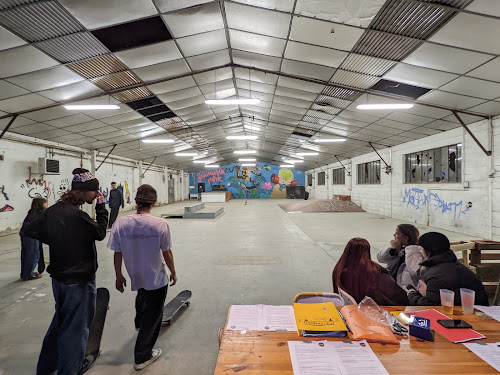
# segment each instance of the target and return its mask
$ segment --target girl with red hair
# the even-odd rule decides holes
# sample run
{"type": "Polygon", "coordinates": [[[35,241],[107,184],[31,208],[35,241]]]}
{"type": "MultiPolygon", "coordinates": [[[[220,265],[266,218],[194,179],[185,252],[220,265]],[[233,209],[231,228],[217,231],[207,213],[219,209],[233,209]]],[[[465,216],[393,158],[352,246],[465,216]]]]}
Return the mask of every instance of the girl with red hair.
{"type": "Polygon", "coordinates": [[[351,295],[358,303],[366,296],[370,297],[378,304],[382,306],[405,306],[409,304],[406,292],[401,288],[387,271],[378,264],[372,261],[370,255],[370,244],[366,239],[360,238],[353,238],[347,244],[341,257],[335,267],[332,274],[333,289],[335,293],[339,293],[339,288],[351,295]]]}

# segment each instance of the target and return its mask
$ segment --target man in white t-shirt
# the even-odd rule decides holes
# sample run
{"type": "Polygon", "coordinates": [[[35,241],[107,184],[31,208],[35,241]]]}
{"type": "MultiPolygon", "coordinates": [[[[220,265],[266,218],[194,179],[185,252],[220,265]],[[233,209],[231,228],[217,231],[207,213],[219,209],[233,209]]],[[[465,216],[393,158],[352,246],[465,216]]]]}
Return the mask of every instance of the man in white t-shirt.
{"type": "Polygon", "coordinates": [[[116,289],[123,293],[126,280],[122,273],[122,258],[131,280],[131,291],[137,290],[135,307],[136,311],[135,324],[138,335],[134,351],[134,369],[139,371],[155,361],[161,354],[161,349],[153,349],[159,334],[169,279],[172,286],[176,284],[177,280],[172,251],[172,242],[169,227],[165,220],[160,218],[151,216],[150,213],[157,200],[156,190],[150,185],[144,184],[138,188],[135,199],[137,206],[137,213],[121,217],[114,223],[107,247],[114,251],[114,263],[116,275],[116,289]]]}

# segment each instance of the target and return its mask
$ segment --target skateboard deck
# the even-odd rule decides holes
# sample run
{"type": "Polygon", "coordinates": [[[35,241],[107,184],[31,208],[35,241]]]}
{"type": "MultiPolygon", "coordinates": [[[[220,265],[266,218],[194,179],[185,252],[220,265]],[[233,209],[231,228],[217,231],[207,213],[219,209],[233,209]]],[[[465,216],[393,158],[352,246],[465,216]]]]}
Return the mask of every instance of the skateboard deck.
{"type": "Polygon", "coordinates": [[[83,374],[93,366],[100,354],[100,346],[104,325],[109,304],[110,297],[109,290],[105,288],[97,288],[96,307],[96,312],[90,327],[89,339],[86,350],[84,362],[83,363],[79,375],[83,374]]]}
{"type": "Polygon", "coordinates": [[[163,312],[163,316],[162,321],[165,323],[170,324],[174,316],[184,305],[189,306],[190,302],[189,301],[193,293],[189,290],[185,290],[181,292],[164,306],[163,312]]]}

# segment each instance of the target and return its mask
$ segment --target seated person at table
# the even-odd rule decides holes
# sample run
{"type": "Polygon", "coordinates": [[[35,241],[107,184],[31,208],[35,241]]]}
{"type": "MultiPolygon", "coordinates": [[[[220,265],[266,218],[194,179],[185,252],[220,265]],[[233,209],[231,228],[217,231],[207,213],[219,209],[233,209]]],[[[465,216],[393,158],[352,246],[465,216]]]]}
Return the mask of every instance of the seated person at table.
{"type": "Polygon", "coordinates": [[[378,262],[387,264],[387,269],[391,275],[403,289],[410,285],[416,288],[420,274],[424,268],[420,264],[424,259],[421,247],[417,245],[419,236],[419,232],[417,228],[410,224],[401,224],[396,227],[394,235],[394,239],[390,241],[390,246],[386,249],[382,249],[378,252],[377,257],[378,262]]]}
{"type": "Polygon", "coordinates": [[[476,274],[464,265],[458,261],[456,256],[450,248],[450,242],[446,236],[437,232],[430,232],[421,236],[419,240],[419,245],[423,247],[426,260],[422,262],[422,266],[427,267],[419,281],[418,290],[411,288],[408,289],[408,297],[411,305],[428,306],[435,306],[441,304],[440,297],[440,289],[447,289],[455,292],[454,302],[455,306],[461,306],[460,288],[467,288],[475,291],[475,304],[488,306],[488,299],[486,291],[482,283],[476,274]]]}
{"type": "Polygon", "coordinates": [[[381,266],[371,260],[370,253],[370,244],[366,239],[360,238],[353,238],[347,244],[342,255],[334,269],[332,274],[333,288],[335,293],[339,293],[339,288],[351,295],[358,303],[366,296],[370,297],[378,304],[382,306],[387,306],[408,305],[408,299],[404,290],[400,288],[388,272],[381,266]]]}

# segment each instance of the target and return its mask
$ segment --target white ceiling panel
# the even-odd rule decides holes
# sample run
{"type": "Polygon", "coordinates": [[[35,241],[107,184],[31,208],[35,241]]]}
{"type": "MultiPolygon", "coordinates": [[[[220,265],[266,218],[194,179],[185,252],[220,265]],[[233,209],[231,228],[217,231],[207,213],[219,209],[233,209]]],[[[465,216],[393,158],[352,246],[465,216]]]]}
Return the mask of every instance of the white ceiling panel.
{"type": "Polygon", "coordinates": [[[413,132],[426,135],[429,136],[436,134],[443,132],[442,131],[425,127],[421,126],[423,127],[417,127],[411,130],[413,132]]]}
{"type": "MultiPolygon", "coordinates": [[[[364,130],[369,130],[367,131],[376,132],[373,134],[377,135],[377,132],[381,133],[385,133],[379,135],[385,135],[389,134],[394,135],[401,134],[402,130],[381,125],[374,123],[364,128],[364,130]]],[[[362,129],[358,132],[363,133],[363,129],[362,129]]],[[[411,129],[415,128],[414,127],[413,125],[411,129]]]]}
{"type": "Polygon", "coordinates": [[[176,60],[151,66],[138,68],[133,71],[144,81],[150,81],[165,78],[172,77],[190,72],[190,70],[186,63],[184,59],[176,60]]]}
{"type": "Polygon", "coordinates": [[[282,96],[299,99],[307,101],[314,101],[317,96],[316,94],[300,90],[277,86],[275,94],[281,96],[282,96]]]}
{"type": "Polygon", "coordinates": [[[97,120],[93,120],[93,121],[78,124],[66,127],[64,129],[71,132],[76,133],[81,133],[95,129],[98,129],[106,127],[106,124],[102,122],[97,120]]]}
{"type": "Polygon", "coordinates": [[[84,78],[64,66],[57,66],[57,67],[46,69],[36,71],[14,77],[8,78],[7,81],[30,91],[39,91],[53,88],[67,85],[84,80],[84,78]]]}
{"type": "MultiPolygon", "coordinates": [[[[206,95],[207,94],[214,96],[216,91],[218,92],[223,90],[232,89],[234,88],[234,82],[232,78],[221,81],[217,81],[217,83],[214,82],[203,85],[200,85],[199,88],[201,91],[200,95],[202,94],[206,95]]],[[[183,98],[178,98],[181,99],[183,98]]]]}
{"type": "Polygon", "coordinates": [[[492,99],[496,98],[500,96],[500,83],[495,83],[478,79],[466,77],[461,77],[441,87],[440,90],[445,91],[466,95],[487,99],[492,99]]]}
{"type": "Polygon", "coordinates": [[[493,54],[500,54],[500,38],[492,38],[493,35],[497,35],[500,28],[500,20],[493,19],[470,14],[459,13],[441,29],[432,36],[429,40],[435,42],[447,45],[460,47],[493,54]]]}
{"type": "Polygon", "coordinates": [[[277,114],[276,113],[276,111],[279,111],[292,113],[301,115],[305,115],[307,111],[307,108],[300,108],[288,105],[280,104],[275,102],[272,106],[273,113],[277,114]]]}
{"type": "Polygon", "coordinates": [[[385,117],[388,119],[418,126],[424,125],[433,121],[434,120],[433,118],[418,116],[412,114],[400,112],[394,112],[385,117]]]}
{"type": "Polygon", "coordinates": [[[0,50],[10,49],[11,48],[20,46],[26,44],[27,42],[20,38],[4,28],[0,26],[0,50]]]}
{"type": "Polygon", "coordinates": [[[59,2],[79,21],[88,29],[94,29],[150,16],[157,14],[156,9],[151,0],[107,0],[104,2],[100,0],[86,0],[84,3],[79,0],[60,0],[59,2]]]}
{"type": "Polygon", "coordinates": [[[416,126],[415,125],[403,122],[391,120],[386,118],[383,118],[373,123],[380,126],[384,126],[384,127],[397,129],[401,131],[407,131],[414,128],[416,126]]]}
{"type": "Polygon", "coordinates": [[[124,64],[133,69],[145,66],[153,65],[164,62],[180,59],[182,58],[182,56],[173,40],[154,44],[132,49],[116,52],[115,54],[124,64]]]}
{"type": "Polygon", "coordinates": [[[459,127],[461,126],[459,124],[446,121],[442,120],[437,120],[425,126],[426,127],[442,131],[446,131],[459,127]]]}
{"type": "Polygon", "coordinates": [[[458,77],[458,75],[434,70],[419,67],[400,63],[398,64],[386,74],[382,77],[385,79],[417,86],[428,88],[437,88],[445,84],[458,77]]]}
{"type": "Polygon", "coordinates": [[[241,88],[246,89],[250,91],[255,91],[263,93],[273,94],[275,90],[275,86],[246,80],[242,79],[238,79],[236,80],[238,88],[241,88]]]}
{"type": "Polygon", "coordinates": [[[234,0],[234,2],[251,5],[253,6],[270,9],[281,11],[288,12],[290,13],[293,9],[294,4],[295,0],[234,0]]]}
{"type": "Polygon", "coordinates": [[[439,119],[446,116],[450,114],[450,111],[442,109],[425,106],[420,104],[414,103],[414,104],[413,108],[409,109],[405,109],[401,112],[413,114],[422,116],[426,117],[430,117],[435,119],[439,119]]]}
{"type": "Polygon", "coordinates": [[[132,120],[141,119],[144,117],[139,113],[134,111],[130,111],[132,112],[129,112],[114,116],[110,116],[102,119],[101,121],[107,124],[114,124],[128,121],[132,120]]]}
{"type": "Polygon", "coordinates": [[[197,84],[200,85],[212,83],[216,80],[219,81],[229,79],[233,76],[231,67],[226,67],[228,68],[217,69],[208,72],[192,75],[197,84]]]}
{"type": "Polygon", "coordinates": [[[345,51],[351,51],[355,44],[363,34],[364,30],[348,26],[333,24],[328,22],[315,20],[302,17],[293,16],[293,19],[290,37],[291,40],[313,44],[345,51]]]}
{"type": "Polygon", "coordinates": [[[332,67],[338,67],[349,53],[332,49],[323,47],[314,46],[306,44],[290,41],[287,45],[284,56],[285,58],[295,60],[332,67]]]}
{"type": "Polygon", "coordinates": [[[308,109],[310,106],[311,101],[307,101],[293,98],[276,95],[274,97],[274,101],[272,102],[276,103],[283,104],[300,108],[308,109]]]}
{"type": "Polygon", "coordinates": [[[49,109],[39,110],[32,112],[27,113],[22,116],[33,120],[42,122],[47,120],[51,120],[59,118],[66,117],[73,114],[71,111],[67,110],[62,106],[58,106],[49,109]]]}
{"type": "Polygon", "coordinates": [[[496,58],[491,61],[466,74],[473,77],[485,79],[500,82],[500,58],[496,58]]]}
{"type": "MultiPolygon", "coordinates": [[[[203,104],[204,106],[209,107],[208,106],[204,104],[205,100],[206,99],[202,96],[198,96],[200,97],[188,98],[190,99],[179,100],[174,102],[170,102],[169,105],[170,108],[175,111],[188,107],[194,106],[199,104],[203,104]]],[[[181,115],[180,113],[175,112],[177,115],[181,115]]]]}
{"type": "Polygon", "coordinates": [[[187,57],[206,53],[221,50],[228,48],[226,37],[226,33],[224,29],[220,29],[209,32],[194,35],[178,39],[177,42],[185,57],[187,57]]]}
{"type": "Polygon", "coordinates": [[[201,95],[203,95],[198,87],[193,87],[191,88],[185,89],[163,94],[158,95],[159,99],[166,103],[173,101],[185,99],[201,95]]]}
{"type": "Polygon", "coordinates": [[[34,134],[32,136],[36,138],[52,140],[52,139],[57,138],[63,136],[68,136],[68,135],[72,137],[72,139],[76,139],[73,134],[69,132],[62,129],[52,129],[54,130],[49,130],[34,134]]]}
{"type": "Polygon", "coordinates": [[[469,108],[470,111],[486,114],[494,116],[500,115],[500,102],[496,101],[490,101],[483,104],[473,107],[469,108]]]}
{"type": "Polygon", "coordinates": [[[225,49],[225,50],[218,51],[204,54],[187,58],[186,60],[194,71],[208,69],[215,66],[220,66],[228,64],[231,62],[229,54],[229,50],[225,49]]]}
{"type": "Polygon", "coordinates": [[[81,123],[93,121],[94,120],[90,117],[84,114],[79,113],[77,114],[71,115],[64,117],[52,120],[48,120],[44,122],[47,123],[47,124],[58,128],[64,128],[64,127],[73,125],[81,123]]]}
{"type": "Polygon", "coordinates": [[[254,34],[231,29],[229,31],[231,47],[237,49],[257,53],[273,56],[281,57],[286,43],[286,41],[281,39],[254,34]]]}
{"type": "MultiPolygon", "coordinates": [[[[467,124],[469,124],[477,122],[484,119],[481,117],[475,116],[462,113],[459,113],[459,118],[460,116],[461,120],[467,124]]],[[[454,114],[451,114],[441,119],[442,120],[455,123],[460,125],[460,121],[456,118],[454,114]]],[[[485,104],[487,103],[486,101],[485,104]]]]}
{"type": "Polygon", "coordinates": [[[103,91],[89,81],[84,80],[79,82],[68,85],[47,90],[38,92],[38,94],[55,101],[61,102],[75,99],[81,97],[87,96],[95,94],[102,93],[103,91]]]}
{"type": "Polygon", "coordinates": [[[9,98],[29,93],[29,91],[10,83],[4,80],[0,80],[0,100],[9,98]]]}
{"type": "Polygon", "coordinates": [[[371,114],[367,114],[366,111],[363,113],[355,111],[345,110],[343,110],[335,120],[336,121],[340,121],[338,117],[345,118],[355,120],[367,123],[371,123],[376,121],[382,117],[384,117],[382,115],[378,115],[374,112],[380,112],[378,111],[371,111],[371,114]]]}
{"type": "Polygon", "coordinates": [[[90,130],[82,130],[81,133],[83,133],[87,136],[89,136],[94,137],[99,139],[100,138],[99,136],[103,134],[107,134],[110,133],[115,132],[118,130],[116,128],[109,126],[102,126],[102,127],[90,130]]]}
{"type": "MultiPolygon", "coordinates": [[[[211,2],[208,4],[181,10],[171,13],[163,15],[163,17],[169,29],[174,37],[178,38],[190,35],[211,31],[224,28],[224,23],[218,2],[211,2]]],[[[175,1],[164,1],[165,5],[169,2],[175,3],[175,1]]]]}
{"type": "Polygon", "coordinates": [[[160,94],[179,90],[187,88],[196,86],[196,83],[192,77],[191,76],[180,78],[148,86],[147,87],[155,94],[160,94]]]}
{"type": "Polygon", "coordinates": [[[486,0],[476,0],[471,3],[465,10],[481,13],[495,16],[500,17],[500,3],[498,2],[486,0]]]}
{"type": "Polygon", "coordinates": [[[289,14],[251,7],[234,3],[225,2],[226,17],[229,28],[267,35],[280,38],[287,38],[291,16],[290,14],[289,14]]]}
{"type": "Polygon", "coordinates": [[[24,46],[20,47],[2,51],[0,53],[0,61],[2,62],[0,65],[0,78],[8,77],[59,65],[58,62],[32,46],[24,46]]]}
{"type": "Polygon", "coordinates": [[[324,81],[328,81],[332,76],[336,69],[318,65],[295,61],[291,60],[283,59],[282,67],[281,69],[282,71],[293,75],[312,78],[324,81]]]}
{"type": "Polygon", "coordinates": [[[175,112],[178,116],[182,117],[188,114],[208,110],[211,108],[203,102],[199,102],[201,101],[197,97],[195,101],[191,101],[191,99],[168,103],[171,109],[175,109],[172,107],[176,107],[175,112]]]}
{"type": "Polygon", "coordinates": [[[248,79],[250,76],[250,80],[254,81],[268,84],[275,85],[278,79],[278,75],[274,74],[265,73],[265,72],[254,71],[242,68],[235,68],[235,75],[237,78],[248,79]]]}
{"type": "Polygon", "coordinates": [[[20,134],[26,135],[30,135],[46,131],[54,130],[55,128],[49,125],[42,123],[36,123],[34,124],[20,127],[13,129],[14,132],[20,134]]]}
{"type": "MultiPolygon", "coordinates": [[[[20,116],[18,116],[14,122],[11,125],[10,129],[13,129],[17,127],[33,124],[36,121],[20,116]]],[[[7,117],[9,118],[0,119],[0,128],[5,128],[8,124],[12,118],[13,117],[7,117]]],[[[4,112],[0,112],[0,115],[6,115],[6,113],[4,112]]]]}
{"type": "Polygon", "coordinates": [[[240,65],[252,67],[274,71],[279,71],[281,63],[281,59],[277,57],[270,56],[259,54],[242,51],[233,49],[232,54],[233,62],[240,65]]]}
{"type": "Polygon", "coordinates": [[[420,47],[406,58],[403,62],[410,64],[428,68],[460,74],[464,74],[491,59],[492,55],[488,55],[440,45],[429,43],[423,43],[420,47]]]}
{"type": "Polygon", "coordinates": [[[439,91],[435,90],[428,93],[422,96],[418,99],[420,102],[424,102],[460,109],[464,109],[481,104],[485,102],[485,100],[470,97],[446,92],[439,91]]]}
{"type": "Polygon", "coordinates": [[[28,94],[24,95],[2,100],[0,102],[0,110],[9,113],[14,113],[18,112],[37,108],[52,104],[55,102],[36,94],[28,94]]]}
{"type": "Polygon", "coordinates": [[[324,85],[297,79],[281,76],[278,81],[278,85],[284,87],[301,90],[310,92],[318,94],[324,89],[324,85]]]}
{"type": "Polygon", "coordinates": [[[250,91],[244,89],[238,88],[238,90],[240,97],[258,98],[262,101],[254,106],[268,108],[270,108],[272,104],[273,97],[277,98],[271,94],[261,93],[263,92],[258,92],[254,90],[250,93],[250,91]]]}

